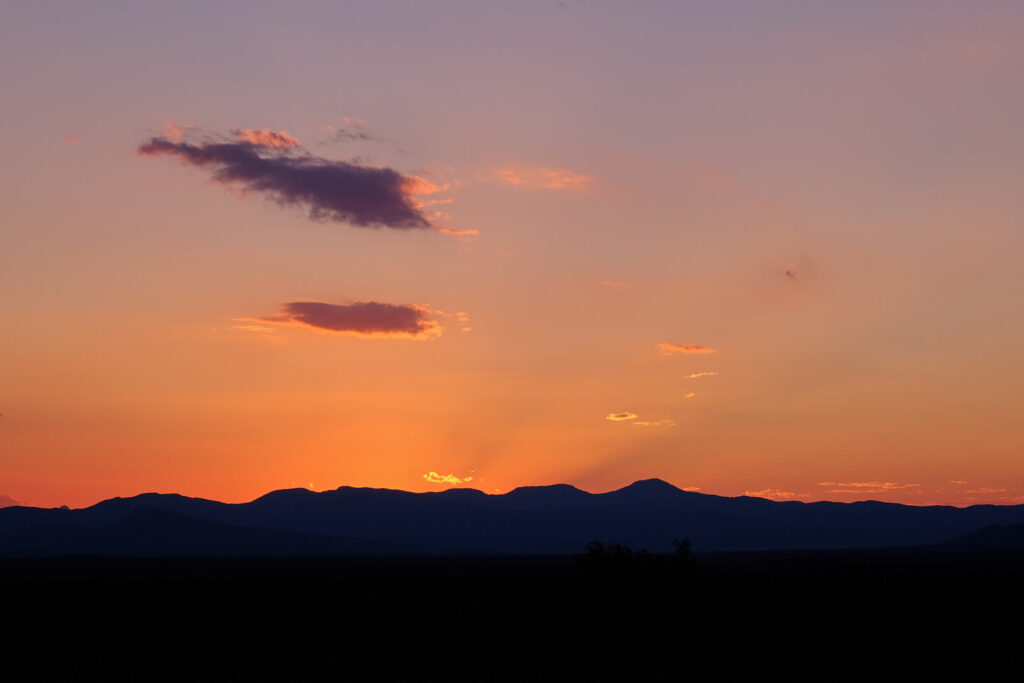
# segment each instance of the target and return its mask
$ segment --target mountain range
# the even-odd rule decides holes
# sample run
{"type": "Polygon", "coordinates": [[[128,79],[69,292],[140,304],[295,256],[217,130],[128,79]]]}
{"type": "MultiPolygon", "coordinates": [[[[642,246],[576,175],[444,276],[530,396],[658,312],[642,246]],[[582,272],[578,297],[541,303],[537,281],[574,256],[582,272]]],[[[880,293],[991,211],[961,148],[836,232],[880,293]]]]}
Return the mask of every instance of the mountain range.
{"type": "MultiPolygon", "coordinates": [[[[172,494],[147,493],[128,498],[114,498],[82,509],[14,507],[0,508],[0,557],[82,555],[149,557],[255,557],[259,556],[576,554],[590,541],[616,542],[656,552],[671,550],[674,539],[690,538],[696,551],[719,551],[904,547],[948,543],[989,526],[1024,524],[1024,506],[915,506],[869,501],[856,503],[776,501],[750,497],[727,497],[683,491],[659,479],[648,479],[608,493],[592,494],[568,485],[522,487],[498,496],[463,488],[425,494],[385,489],[343,487],[321,492],[299,489],[277,490],[247,503],[233,504],[172,494]]],[[[1011,533],[997,534],[990,529],[984,538],[1017,538],[1011,533]]]]}

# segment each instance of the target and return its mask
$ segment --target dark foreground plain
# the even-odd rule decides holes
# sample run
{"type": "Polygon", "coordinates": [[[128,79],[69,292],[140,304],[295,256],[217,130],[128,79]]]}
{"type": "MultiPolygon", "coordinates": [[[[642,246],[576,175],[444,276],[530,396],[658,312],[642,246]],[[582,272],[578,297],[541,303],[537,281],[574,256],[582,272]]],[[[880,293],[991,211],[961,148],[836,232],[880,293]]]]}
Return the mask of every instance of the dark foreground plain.
{"type": "Polygon", "coordinates": [[[4,681],[222,681],[393,680],[416,681],[707,681],[1020,680],[1024,675],[1024,633],[1019,616],[1024,608],[1024,552],[887,550],[697,554],[695,567],[682,569],[667,562],[590,563],[567,557],[531,557],[170,560],[90,558],[0,560],[3,620],[11,632],[2,640],[4,681]]]}

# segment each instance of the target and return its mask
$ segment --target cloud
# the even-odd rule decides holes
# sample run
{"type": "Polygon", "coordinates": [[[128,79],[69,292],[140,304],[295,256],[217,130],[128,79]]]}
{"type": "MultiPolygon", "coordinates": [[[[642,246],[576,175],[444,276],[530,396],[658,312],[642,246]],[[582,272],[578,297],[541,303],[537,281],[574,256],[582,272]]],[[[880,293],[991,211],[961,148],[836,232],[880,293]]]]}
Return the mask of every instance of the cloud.
{"type": "MultiPolygon", "coordinates": [[[[413,195],[441,189],[435,185],[415,176],[406,176],[388,167],[370,167],[342,161],[332,161],[305,153],[289,153],[296,148],[269,147],[244,140],[227,142],[207,141],[195,144],[173,141],[167,137],[154,137],[137,148],[139,156],[175,156],[190,165],[210,171],[213,180],[263,194],[282,206],[298,206],[308,208],[310,219],[341,222],[363,227],[384,227],[396,229],[438,229],[416,204],[413,195]]],[[[285,133],[255,132],[281,136],[285,133]]]]}
{"type": "Polygon", "coordinates": [[[437,321],[431,319],[432,312],[429,307],[409,304],[395,305],[370,301],[345,304],[334,304],[318,302],[291,302],[284,305],[284,311],[276,317],[254,319],[250,322],[287,323],[301,324],[323,330],[367,337],[384,337],[414,339],[426,339],[440,336],[444,330],[437,321]]]}
{"type": "Polygon", "coordinates": [[[447,312],[436,308],[432,313],[436,317],[455,321],[461,332],[468,332],[472,331],[470,318],[467,312],[461,311],[453,313],[447,312]]]}
{"type": "Polygon", "coordinates": [[[956,485],[966,485],[968,482],[964,480],[953,480],[948,483],[950,483],[956,485]]]}
{"type": "Polygon", "coordinates": [[[590,177],[565,169],[539,166],[513,165],[493,169],[494,176],[498,181],[511,185],[531,189],[575,191],[585,191],[589,189],[593,181],[590,177]]]}
{"type": "Polygon", "coordinates": [[[681,490],[685,491],[692,492],[700,491],[702,487],[696,486],[691,486],[687,487],[681,487],[681,490]]]}
{"type": "Polygon", "coordinates": [[[348,117],[342,117],[343,125],[336,126],[327,124],[326,128],[330,134],[328,139],[323,142],[345,142],[352,141],[375,142],[382,142],[387,140],[375,134],[370,130],[366,121],[348,117]]]}
{"type": "Polygon", "coordinates": [[[625,421],[637,419],[638,415],[630,412],[620,412],[609,414],[604,419],[611,421],[625,421]]]}
{"type": "Polygon", "coordinates": [[[449,484],[455,486],[474,480],[472,476],[468,476],[464,478],[460,478],[452,474],[441,475],[431,470],[429,473],[422,475],[425,480],[434,484],[449,484]]]}
{"type": "Polygon", "coordinates": [[[703,371],[701,372],[697,372],[687,375],[687,379],[693,379],[702,377],[717,376],[718,373],[714,371],[703,371]]]}
{"type": "Polygon", "coordinates": [[[717,351],[712,348],[695,344],[677,344],[665,342],[657,345],[663,355],[686,354],[713,354],[717,351]]]}
{"type": "MultiPolygon", "coordinates": [[[[912,483],[900,483],[888,481],[846,482],[838,482],[825,481],[817,483],[819,486],[832,487],[829,491],[831,493],[850,493],[854,494],[877,493],[882,493],[896,490],[915,489],[919,489],[920,484],[912,483]]],[[[911,491],[917,493],[921,491],[911,491]]]]}
{"type": "Polygon", "coordinates": [[[449,234],[458,237],[474,237],[480,233],[476,230],[471,229],[469,230],[458,230],[441,226],[435,226],[437,231],[445,234],[449,234]]]}
{"type": "Polygon", "coordinates": [[[976,494],[986,494],[1003,493],[1007,492],[1007,488],[1003,487],[982,487],[982,488],[966,490],[965,493],[976,494]]]}
{"type": "Polygon", "coordinates": [[[233,132],[239,139],[254,145],[275,149],[286,149],[300,146],[301,142],[295,137],[284,131],[273,131],[265,129],[261,130],[249,129],[240,129],[233,132]]]}
{"type": "Polygon", "coordinates": [[[692,398],[696,396],[696,393],[694,392],[688,392],[684,397],[688,399],[692,398]]]}
{"type": "Polygon", "coordinates": [[[11,497],[4,495],[0,495],[0,508],[11,506],[23,505],[22,502],[11,497]]]}
{"type": "Polygon", "coordinates": [[[629,423],[636,426],[649,427],[653,427],[666,426],[670,427],[675,426],[674,422],[670,420],[644,421],[635,420],[629,423]]]}
{"type": "Polygon", "coordinates": [[[166,121],[164,124],[164,137],[168,139],[178,140],[183,138],[185,134],[196,129],[194,124],[179,125],[172,121],[166,121]]]}
{"type": "Polygon", "coordinates": [[[69,134],[63,138],[63,142],[71,144],[79,142],[79,137],[73,134],[69,134]]]}
{"type": "Polygon", "coordinates": [[[626,281],[622,281],[606,279],[601,281],[600,284],[607,287],[614,289],[626,289],[632,287],[632,283],[626,281]]]}
{"type": "Polygon", "coordinates": [[[859,489],[864,489],[866,488],[884,490],[895,490],[920,487],[920,484],[913,483],[903,484],[895,482],[885,481],[853,482],[834,482],[825,481],[817,483],[820,486],[837,487],[859,489]]]}
{"type": "Polygon", "coordinates": [[[791,500],[802,496],[794,492],[774,489],[769,489],[753,491],[747,490],[741,495],[746,496],[764,498],[778,501],[785,500],[791,500]]]}
{"type": "MultiPolygon", "coordinates": [[[[282,343],[285,341],[283,337],[277,335],[275,328],[257,324],[242,324],[232,326],[232,329],[256,335],[258,339],[274,343],[282,343]]],[[[237,319],[236,322],[251,323],[253,319],[237,319]]]]}

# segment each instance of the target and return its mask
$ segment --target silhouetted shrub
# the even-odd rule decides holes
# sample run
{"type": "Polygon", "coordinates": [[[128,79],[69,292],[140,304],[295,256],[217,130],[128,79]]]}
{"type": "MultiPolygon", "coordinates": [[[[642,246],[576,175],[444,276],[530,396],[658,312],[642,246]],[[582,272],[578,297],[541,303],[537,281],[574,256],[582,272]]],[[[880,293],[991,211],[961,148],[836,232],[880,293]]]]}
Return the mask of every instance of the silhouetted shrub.
{"type": "Polygon", "coordinates": [[[600,578],[633,579],[643,579],[653,581],[688,579],[695,571],[695,562],[691,552],[691,545],[688,539],[674,541],[675,552],[671,554],[656,554],[644,549],[635,551],[625,543],[606,543],[597,540],[588,543],[582,556],[577,558],[588,575],[600,578]]]}
{"type": "Polygon", "coordinates": [[[687,537],[682,540],[675,539],[673,543],[675,550],[672,560],[673,568],[676,574],[689,577],[696,569],[696,562],[692,555],[691,548],[691,542],[687,537]]]}

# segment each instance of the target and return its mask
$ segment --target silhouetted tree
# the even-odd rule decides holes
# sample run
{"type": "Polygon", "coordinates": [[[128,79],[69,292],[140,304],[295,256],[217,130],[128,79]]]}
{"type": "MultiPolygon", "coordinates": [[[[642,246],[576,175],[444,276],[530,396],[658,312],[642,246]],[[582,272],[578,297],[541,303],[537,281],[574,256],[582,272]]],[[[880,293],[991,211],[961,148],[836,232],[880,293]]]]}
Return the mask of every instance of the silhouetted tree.
{"type": "Polygon", "coordinates": [[[675,553],[672,558],[673,568],[677,575],[688,576],[694,572],[696,563],[691,551],[691,543],[688,537],[681,540],[675,539],[673,542],[675,553]]]}

